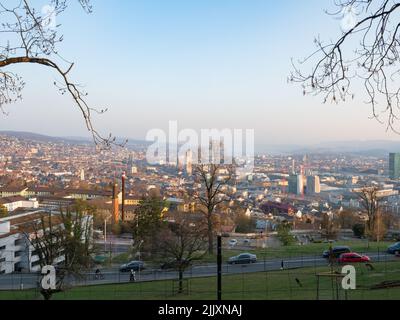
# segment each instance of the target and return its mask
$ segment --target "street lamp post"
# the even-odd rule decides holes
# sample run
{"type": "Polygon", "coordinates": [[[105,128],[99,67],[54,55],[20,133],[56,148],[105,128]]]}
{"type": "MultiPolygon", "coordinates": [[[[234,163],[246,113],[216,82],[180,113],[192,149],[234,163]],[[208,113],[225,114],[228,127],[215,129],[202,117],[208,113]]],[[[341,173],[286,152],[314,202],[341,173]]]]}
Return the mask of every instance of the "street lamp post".
{"type": "Polygon", "coordinates": [[[139,250],[138,254],[139,260],[139,280],[141,280],[141,269],[140,265],[141,259],[141,247],[144,241],[142,240],[139,245],[138,250],[139,250]]]}
{"type": "Polygon", "coordinates": [[[107,241],[107,221],[105,218],[104,223],[104,250],[106,253],[107,241]]]}
{"type": "Polygon", "coordinates": [[[378,217],[377,226],[377,236],[378,252],[378,259],[380,262],[380,222],[381,216],[379,211],[378,210],[377,219],[378,217]]]}

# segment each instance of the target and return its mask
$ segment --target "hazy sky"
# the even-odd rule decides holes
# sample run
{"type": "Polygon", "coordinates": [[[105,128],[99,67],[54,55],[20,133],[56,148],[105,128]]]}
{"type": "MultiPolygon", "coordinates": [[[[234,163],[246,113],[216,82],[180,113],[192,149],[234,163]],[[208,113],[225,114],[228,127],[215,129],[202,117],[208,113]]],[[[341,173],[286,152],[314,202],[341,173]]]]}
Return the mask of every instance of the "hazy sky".
{"type": "MultiPolygon", "coordinates": [[[[88,16],[75,4],[63,16],[58,18],[65,39],[59,49],[65,58],[77,62],[72,77],[86,86],[90,102],[93,106],[109,107],[110,112],[94,119],[100,132],[140,139],[144,139],[147,131],[154,128],[167,128],[169,120],[177,120],[181,129],[220,128],[255,129],[257,144],[315,143],[334,140],[398,139],[395,134],[387,133],[384,126],[370,119],[371,111],[359,94],[353,102],[339,105],[321,104],[323,97],[303,97],[300,86],[287,84],[286,80],[291,68],[290,57],[301,58],[314,51],[313,38],[319,34],[326,39],[335,39],[340,33],[340,21],[324,13],[324,9],[332,8],[332,0],[287,0],[283,1],[251,0],[94,0],[94,13],[88,16]]],[[[60,95],[52,84],[56,76],[50,71],[34,65],[14,68],[27,81],[23,102],[7,107],[10,116],[0,116],[0,130],[20,130],[60,136],[86,136],[84,123],[78,110],[67,96],[60,95]]],[[[5,41],[5,34],[0,34],[0,42],[5,41]]],[[[46,1],[37,1],[39,9],[46,1]]]]}

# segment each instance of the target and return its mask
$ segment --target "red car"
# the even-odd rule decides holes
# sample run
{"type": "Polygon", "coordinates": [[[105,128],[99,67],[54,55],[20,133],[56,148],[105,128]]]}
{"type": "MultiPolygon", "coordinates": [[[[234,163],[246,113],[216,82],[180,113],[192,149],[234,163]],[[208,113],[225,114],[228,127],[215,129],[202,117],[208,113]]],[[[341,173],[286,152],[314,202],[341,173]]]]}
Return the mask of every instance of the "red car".
{"type": "Polygon", "coordinates": [[[342,254],[338,260],[339,263],[367,263],[371,261],[371,260],[368,256],[364,256],[356,253],[344,253],[346,254],[342,254]]]}

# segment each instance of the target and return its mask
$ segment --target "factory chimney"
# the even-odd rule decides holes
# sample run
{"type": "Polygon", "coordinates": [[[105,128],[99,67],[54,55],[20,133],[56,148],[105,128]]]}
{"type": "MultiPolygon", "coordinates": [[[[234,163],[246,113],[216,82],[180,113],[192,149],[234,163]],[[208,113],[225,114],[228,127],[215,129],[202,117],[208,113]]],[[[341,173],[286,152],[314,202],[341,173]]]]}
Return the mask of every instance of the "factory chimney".
{"type": "Polygon", "coordinates": [[[113,190],[112,202],[113,210],[113,223],[116,224],[119,222],[119,208],[118,189],[118,184],[116,183],[114,183],[113,190]]]}
{"type": "Polygon", "coordinates": [[[123,172],[122,179],[122,222],[126,221],[125,220],[125,194],[126,194],[125,190],[126,174],[127,173],[123,172]]]}

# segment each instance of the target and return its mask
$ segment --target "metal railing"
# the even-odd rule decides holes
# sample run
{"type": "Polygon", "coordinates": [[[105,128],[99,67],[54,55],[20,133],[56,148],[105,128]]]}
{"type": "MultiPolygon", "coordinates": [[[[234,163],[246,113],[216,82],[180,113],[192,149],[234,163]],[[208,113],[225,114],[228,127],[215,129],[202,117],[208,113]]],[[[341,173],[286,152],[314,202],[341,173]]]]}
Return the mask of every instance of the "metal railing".
{"type": "MultiPolygon", "coordinates": [[[[350,299],[400,299],[400,258],[387,254],[383,246],[379,251],[364,249],[358,253],[371,255],[372,261],[369,267],[364,264],[357,264],[357,290],[345,292],[329,279],[322,279],[318,287],[317,274],[334,270],[340,273],[341,265],[337,264],[330,266],[327,260],[323,258],[322,254],[310,254],[308,250],[303,250],[300,246],[295,252],[287,253],[282,258],[282,250],[266,249],[257,251],[258,261],[252,264],[243,264],[233,265],[223,263],[223,299],[266,300],[301,300],[350,299]]],[[[217,265],[211,259],[207,262],[200,262],[193,265],[184,273],[183,293],[179,292],[179,276],[176,270],[163,270],[156,264],[147,263],[147,269],[135,272],[135,282],[133,282],[129,272],[124,273],[119,271],[119,265],[106,265],[100,268],[102,277],[97,277],[95,269],[83,272],[79,278],[68,277],[65,281],[65,291],[56,295],[57,299],[76,299],[89,300],[116,299],[121,300],[132,299],[136,300],[145,299],[156,300],[184,298],[214,300],[217,296],[217,265]]],[[[37,273],[13,273],[0,276],[0,299],[40,299],[39,284],[42,276],[37,273]]],[[[225,260],[236,251],[225,251],[225,260]]]]}

